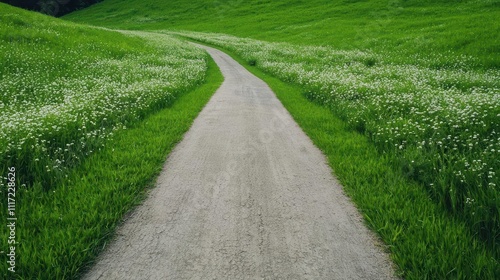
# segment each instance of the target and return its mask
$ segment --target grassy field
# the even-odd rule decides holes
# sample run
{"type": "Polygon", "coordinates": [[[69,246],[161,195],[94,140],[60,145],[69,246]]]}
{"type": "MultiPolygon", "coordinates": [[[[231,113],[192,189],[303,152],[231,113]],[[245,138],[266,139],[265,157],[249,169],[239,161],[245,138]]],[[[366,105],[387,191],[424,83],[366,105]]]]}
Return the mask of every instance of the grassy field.
{"type": "Polygon", "coordinates": [[[0,33],[0,59],[1,63],[0,104],[2,111],[0,118],[0,172],[5,173],[7,166],[18,166],[19,180],[28,185],[42,181],[43,188],[49,190],[57,178],[64,177],[66,168],[77,165],[80,160],[101,147],[105,141],[117,131],[140,119],[149,113],[171,104],[178,94],[201,83],[205,76],[207,55],[196,48],[187,46],[178,40],[167,37],[155,36],[132,37],[124,34],[76,25],[3,6],[0,14],[2,26],[0,33]]]}
{"type": "Polygon", "coordinates": [[[408,62],[408,56],[417,57],[421,56],[428,57],[436,54],[439,59],[436,64],[446,63],[446,59],[461,56],[473,56],[477,61],[477,67],[500,67],[499,46],[500,25],[497,20],[500,7],[500,0],[370,0],[299,0],[281,1],[259,0],[246,1],[240,0],[210,0],[194,1],[176,0],[159,2],[135,0],[107,0],[89,8],[66,16],[68,20],[121,29],[159,30],[164,29],[216,32],[275,42],[287,42],[304,45],[327,45],[346,50],[370,50],[388,54],[391,59],[408,62]]]}
{"type": "MultiPolygon", "coordinates": [[[[180,32],[184,36],[228,50],[246,62],[287,83],[297,85],[303,96],[303,110],[312,102],[321,105],[343,121],[348,128],[364,136],[377,152],[382,161],[397,172],[383,179],[388,184],[398,182],[399,188],[394,190],[394,205],[406,203],[409,195],[404,193],[417,185],[427,193],[412,202],[412,207],[402,207],[399,214],[396,207],[367,214],[369,223],[374,219],[384,220],[385,224],[373,225],[387,243],[399,247],[393,249],[394,258],[405,276],[415,279],[428,278],[488,278],[498,273],[500,222],[498,179],[500,144],[499,97],[500,27],[496,19],[500,11],[500,1],[286,1],[171,1],[163,3],[144,3],[137,1],[108,0],[85,11],[75,13],[66,17],[71,20],[116,28],[179,31],[183,30],[202,31],[206,33],[180,32]],[[429,198],[444,216],[435,214],[419,219],[412,211],[427,208],[429,198]],[[435,244],[417,253],[410,244],[420,244],[423,240],[435,244]],[[397,236],[407,236],[407,245],[394,241],[397,236]],[[453,223],[449,232],[444,233],[444,223],[453,223]],[[460,240],[451,236],[463,236],[462,245],[453,247],[460,240]],[[441,248],[436,258],[427,257],[436,254],[434,245],[441,248]],[[414,233],[416,225],[422,225],[421,232],[414,233]],[[403,175],[406,181],[400,181],[395,174],[403,175]],[[469,247],[470,255],[459,253],[469,247]],[[438,216],[450,220],[440,222],[438,216]]],[[[353,145],[341,158],[324,144],[317,144],[332,158],[337,158],[331,164],[354,198],[364,192],[375,195],[378,184],[362,183],[355,179],[379,169],[370,158],[357,162],[348,155],[357,153],[353,145]]],[[[363,199],[357,203],[361,209],[377,208],[381,201],[363,199]]],[[[320,129],[301,124],[306,131],[320,129]]]]}
{"type": "MultiPolygon", "coordinates": [[[[206,54],[184,44],[165,33],[175,33],[225,49],[269,83],[285,106],[315,143],[328,157],[335,172],[372,227],[388,246],[401,274],[407,279],[496,279],[500,273],[500,209],[499,204],[500,104],[500,0],[447,1],[407,0],[316,0],[271,1],[265,0],[173,1],[106,0],[87,9],[64,16],[66,20],[117,29],[152,30],[163,34],[121,33],[71,23],[1,6],[0,55],[1,69],[0,126],[0,169],[5,175],[7,168],[14,165],[18,168],[21,201],[18,212],[24,219],[19,226],[21,278],[55,279],[75,277],[100,249],[123,213],[139,200],[138,196],[154,175],[166,153],[180,137],[220,80],[206,54]],[[152,129],[169,130],[164,140],[143,139],[137,135],[152,129]],[[148,140],[152,150],[162,146],[160,155],[152,155],[145,149],[131,152],[148,140]],[[205,81],[209,82],[198,92],[182,95],[205,81]],[[166,127],[159,118],[164,114],[170,122],[166,127]],[[106,199],[115,207],[106,211],[106,199]],[[117,195],[116,189],[124,190],[124,195],[117,195]]],[[[0,214],[5,215],[6,205],[2,204],[0,214]]],[[[3,204],[7,195],[2,185],[3,204]]],[[[4,227],[0,236],[9,234],[4,227]]]]}
{"type": "Polygon", "coordinates": [[[145,189],[159,171],[168,153],[189,127],[192,121],[223,79],[208,54],[171,37],[129,32],[125,34],[62,21],[0,4],[0,92],[0,171],[3,177],[12,179],[14,184],[2,179],[1,186],[0,217],[18,218],[15,225],[15,244],[8,243],[11,230],[5,226],[0,229],[2,257],[0,279],[16,276],[22,279],[66,279],[76,277],[82,269],[102,248],[113,229],[127,211],[140,200],[145,189]],[[16,253],[16,273],[9,272],[6,254],[16,253]],[[15,192],[7,187],[15,186],[15,192]]]}
{"type": "MultiPolygon", "coordinates": [[[[211,80],[194,91],[180,95],[173,105],[148,116],[141,122],[129,129],[117,132],[101,151],[92,155],[75,168],[68,172],[68,177],[62,180],[48,192],[36,187],[18,190],[19,201],[16,215],[20,218],[16,229],[19,245],[16,252],[18,255],[16,276],[21,279],[75,279],[82,273],[96,256],[104,249],[116,226],[133,206],[141,202],[145,194],[145,187],[152,186],[153,180],[160,171],[166,156],[189,128],[192,122],[222,81],[222,76],[211,60],[206,78],[211,80]]],[[[7,270],[7,262],[2,262],[0,271],[4,280],[13,275],[7,270]]],[[[6,236],[3,228],[2,236],[6,236]]]]}
{"type": "MultiPolygon", "coordinates": [[[[305,100],[322,105],[343,121],[348,128],[363,135],[392,169],[406,178],[396,199],[402,204],[408,199],[403,191],[416,184],[426,191],[427,197],[412,202],[415,209],[421,208],[429,199],[459,228],[465,227],[478,245],[465,236],[463,243],[474,249],[476,256],[461,257],[451,248],[440,251],[432,266],[416,261],[421,256],[408,250],[395,260],[405,274],[417,279],[421,277],[440,278],[453,275],[438,273],[436,267],[450,267],[458,278],[482,278],[493,275],[478,273],[484,270],[494,273],[500,257],[500,222],[499,191],[500,111],[500,24],[496,21],[500,11],[500,1],[425,1],[419,0],[397,1],[249,1],[171,1],[163,3],[146,3],[135,1],[108,0],[87,10],[70,14],[66,19],[115,28],[179,31],[184,36],[231,51],[245,62],[287,83],[297,85],[305,98],[304,108],[309,106],[305,100]],[[426,266],[429,274],[411,274],[426,266]],[[458,259],[468,260],[458,267],[458,259]],[[186,32],[181,30],[201,31],[205,33],[186,32]],[[466,263],[476,264],[466,267],[466,263]]],[[[342,167],[332,162],[335,171],[349,189],[354,178],[378,169],[370,160],[355,163],[348,160],[342,167]],[[357,166],[357,173],[343,172],[351,166],[357,166]]],[[[391,228],[391,234],[411,236],[410,232],[416,224],[425,224],[423,232],[432,235],[436,244],[448,243],[455,239],[432,230],[436,224],[411,219],[391,228]]],[[[366,200],[357,204],[362,209],[376,207],[377,201],[366,200]]],[[[395,208],[375,215],[396,218],[395,208]]],[[[415,234],[413,242],[417,244],[424,238],[415,234]]],[[[402,216],[413,217],[409,207],[402,216]]],[[[392,245],[392,240],[386,236],[383,241],[392,245]]],[[[429,247],[426,255],[435,254],[429,247]]],[[[349,150],[347,157],[357,151],[349,150]]],[[[376,193],[373,186],[368,193],[376,193]]]]}

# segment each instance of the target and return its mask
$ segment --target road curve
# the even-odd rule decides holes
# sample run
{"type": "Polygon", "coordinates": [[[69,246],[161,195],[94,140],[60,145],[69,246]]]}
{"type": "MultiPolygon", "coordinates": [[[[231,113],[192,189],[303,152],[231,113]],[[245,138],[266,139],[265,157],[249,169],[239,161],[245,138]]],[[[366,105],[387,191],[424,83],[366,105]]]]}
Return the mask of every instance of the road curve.
{"type": "Polygon", "coordinates": [[[168,158],[156,185],[142,205],[138,207],[117,231],[115,238],[83,279],[322,279],[395,279],[390,260],[364,225],[356,209],[344,194],[322,154],[298,126],[265,83],[254,76],[223,52],[203,46],[214,59],[226,79],[194,122],[190,129],[168,158]]]}

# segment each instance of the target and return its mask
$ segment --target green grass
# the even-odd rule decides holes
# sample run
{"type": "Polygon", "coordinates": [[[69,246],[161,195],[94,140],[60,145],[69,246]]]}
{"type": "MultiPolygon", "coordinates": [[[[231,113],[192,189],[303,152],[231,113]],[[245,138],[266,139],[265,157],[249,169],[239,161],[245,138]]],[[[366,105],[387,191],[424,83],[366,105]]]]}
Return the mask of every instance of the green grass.
{"type": "MultiPolygon", "coordinates": [[[[17,215],[19,219],[17,227],[18,255],[16,276],[22,279],[72,279],[79,275],[104,247],[123,216],[133,206],[140,202],[145,194],[145,187],[150,186],[161,169],[167,155],[188,129],[194,119],[221,83],[223,79],[214,62],[210,59],[205,84],[193,91],[180,95],[173,105],[149,116],[132,128],[118,132],[113,139],[109,141],[103,149],[84,160],[81,165],[71,170],[68,177],[46,192],[39,183],[27,188],[18,188],[17,215]]],[[[1,261],[1,276],[5,279],[11,275],[7,270],[7,262],[1,261]]],[[[6,231],[2,228],[2,237],[6,231]]]]}
{"type": "MultiPolygon", "coordinates": [[[[500,59],[498,55],[500,46],[499,42],[500,26],[497,19],[500,11],[500,0],[461,1],[387,0],[358,1],[354,0],[304,0],[282,1],[258,0],[247,1],[237,0],[211,0],[193,1],[177,0],[158,2],[147,2],[140,0],[106,0],[87,9],[67,15],[65,19],[90,24],[122,29],[161,30],[160,29],[217,32],[275,42],[282,41],[305,45],[328,45],[347,50],[359,49],[387,53],[395,60],[408,61],[408,56],[432,55],[434,53],[445,54],[449,57],[464,55],[478,58],[480,67],[500,67],[500,59]]],[[[447,63],[444,58],[440,63],[447,63]]]]}
{"type": "Polygon", "coordinates": [[[0,125],[0,174],[5,174],[7,166],[18,166],[19,180],[28,185],[38,181],[48,190],[64,175],[67,169],[77,165],[81,159],[100,149],[115,132],[139,120],[145,116],[174,102],[177,95],[201,83],[205,74],[207,53],[170,37],[129,35],[76,24],[21,10],[1,4],[0,19],[0,93],[0,125]]]}
{"type": "Polygon", "coordinates": [[[319,148],[325,153],[332,168],[348,194],[354,201],[362,212],[368,225],[376,232],[388,246],[391,256],[398,268],[398,272],[406,279],[495,279],[500,273],[500,268],[497,255],[487,248],[485,244],[473,236],[468,228],[459,221],[442,211],[442,208],[433,203],[428,193],[419,184],[409,181],[402,171],[394,167],[394,158],[389,155],[381,155],[371,141],[363,135],[353,131],[347,123],[334,115],[331,110],[321,105],[309,101],[303,94],[303,88],[286,83],[260,70],[234,52],[223,50],[268,84],[299,125],[319,148]]]}

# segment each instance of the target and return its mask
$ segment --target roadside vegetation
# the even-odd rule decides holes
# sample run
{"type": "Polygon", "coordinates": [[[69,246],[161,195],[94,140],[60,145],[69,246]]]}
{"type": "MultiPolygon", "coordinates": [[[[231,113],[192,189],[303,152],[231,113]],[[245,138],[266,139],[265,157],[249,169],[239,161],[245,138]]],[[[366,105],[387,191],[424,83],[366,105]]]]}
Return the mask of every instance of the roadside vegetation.
{"type": "MultiPolygon", "coordinates": [[[[0,233],[2,247],[1,278],[6,279],[14,276],[24,279],[66,279],[76,277],[84,267],[103,247],[114,228],[126,212],[141,199],[145,187],[149,185],[161,168],[168,153],[189,127],[192,121],[223,79],[207,54],[172,37],[135,33],[126,34],[70,23],[0,4],[0,92],[0,172],[5,178],[10,167],[16,167],[16,198],[14,215],[18,218],[16,225],[16,274],[10,273],[7,261],[9,228],[1,226],[0,233]]],[[[0,182],[0,217],[7,217],[7,181],[0,182]]]]}
{"type": "Polygon", "coordinates": [[[167,36],[133,36],[69,23],[2,6],[1,14],[2,22],[0,52],[1,65],[0,104],[2,111],[0,118],[0,171],[4,172],[8,166],[17,166],[20,181],[27,185],[39,184],[46,190],[50,190],[57,180],[65,176],[65,171],[93,152],[103,147],[109,137],[150,113],[173,103],[178,94],[201,83],[205,77],[207,55],[200,50],[167,36]]]}
{"type": "Polygon", "coordinates": [[[332,113],[330,109],[322,104],[310,101],[305,95],[302,87],[285,82],[263,71],[232,51],[227,51],[251,72],[267,82],[280,100],[300,126],[312,140],[325,154],[336,175],[340,180],[346,192],[358,206],[362,213],[368,226],[378,234],[387,246],[401,276],[405,279],[496,279],[500,272],[498,264],[498,254],[488,245],[474,236],[466,225],[450,215],[429,198],[429,194],[419,183],[412,181],[398,168],[394,168],[394,156],[387,154],[381,154],[370,139],[356,131],[346,122],[332,113]]]}

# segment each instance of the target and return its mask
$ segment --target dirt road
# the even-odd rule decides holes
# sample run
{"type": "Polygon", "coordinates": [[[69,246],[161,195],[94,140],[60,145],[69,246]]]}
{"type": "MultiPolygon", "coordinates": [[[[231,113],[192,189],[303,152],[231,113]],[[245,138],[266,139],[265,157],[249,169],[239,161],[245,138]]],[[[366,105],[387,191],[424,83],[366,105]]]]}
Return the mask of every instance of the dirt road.
{"type": "Polygon", "coordinates": [[[342,192],[341,187],[332,175],[324,157],[297,125],[265,83],[254,76],[227,55],[215,49],[206,48],[221,68],[225,81],[198,117],[184,139],[170,155],[158,180],[157,184],[143,204],[135,210],[117,232],[116,237],[84,279],[317,279],[392,279],[393,271],[389,259],[363,224],[359,214],[342,192]]]}

